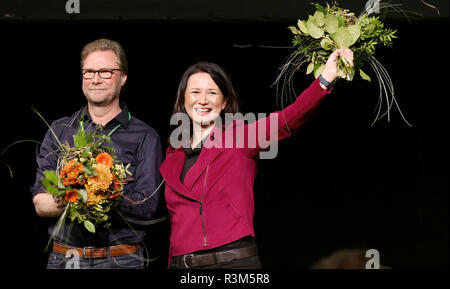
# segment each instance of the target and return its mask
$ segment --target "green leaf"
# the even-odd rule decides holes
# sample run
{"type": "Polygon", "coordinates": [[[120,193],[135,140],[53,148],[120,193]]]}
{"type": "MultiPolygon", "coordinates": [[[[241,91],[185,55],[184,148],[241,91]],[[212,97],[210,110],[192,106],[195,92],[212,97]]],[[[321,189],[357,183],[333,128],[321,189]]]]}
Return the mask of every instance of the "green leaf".
{"type": "Polygon", "coordinates": [[[338,49],[343,49],[348,48],[352,45],[359,39],[360,35],[360,26],[358,25],[350,25],[352,26],[344,27],[339,27],[335,33],[333,34],[333,38],[336,44],[338,49]]]}
{"type": "Polygon", "coordinates": [[[106,142],[110,143],[111,141],[111,137],[106,135],[102,135],[101,138],[103,142],[106,142]]]}
{"type": "Polygon", "coordinates": [[[294,34],[300,34],[300,31],[294,26],[290,26],[287,28],[291,30],[290,31],[294,34]]]}
{"type": "Polygon", "coordinates": [[[55,195],[59,194],[60,191],[58,190],[59,189],[53,186],[48,186],[50,187],[46,187],[46,191],[51,194],[55,195]]]}
{"type": "Polygon", "coordinates": [[[328,33],[332,33],[331,34],[336,32],[339,26],[339,22],[337,17],[336,16],[331,14],[327,14],[325,17],[324,22],[325,24],[324,28],[328,33]]]}
{"type": "Polygon", "coordinates": [[[93,142],[93,139],[94,135],[92,130],[91,130],[88,135],[87,140],[87,142],[88,144],[93,142]]]}
{"type": "Polygon", "coordinates": [[[83,189],[79,189],[78,192],[79,197],[80,197],[83,202],[86,202],[88,197],[87,191],[83,189]]]}
{"type": "Polygon", "coordinates": [[[307,35],[308,35],[308,30],[306,24],[306,22],[301,20],[300,21],[299,19],[297,24],[301,32],[302,32],[307,35]]]}
{"type": "Polygon", "coordinates": [[[337,26],[341,27],[345,26],[345,20],[342,16],[339,15],[335,17],[338,19],[338,23],[339,25],[337,26]]]}
{"type": "Polygon", "coordinates": [[[75,147],[77,148],[81,148],[86,146],[87,144],[85,133],[81,131],[80,131],[75,135],[73,135],[74,143],[75,147]]]}
{"type": "MultiPolygon", "coordinates": [[[[314,5],[317,11],[321,11],[322,13],[326,13],[326,9],[321,5],[317,3],[312,3],[310,4],[314,5]]],[[[329,4],[327,2],[326,5],[327,3],[327,8],[329,8],[329,4]]]]}
{"type": "Polygon", "coordinates": [[[58,179],[58,182],[57,187],[60,189],[65,189],[66,188],[62,182],[61,179],[58,179]]]}
{"type": "Polygon", "coordinates": [[[359,68],[360,77],[361,75],[362,79],[366,80],[370,82],[371,82],[371,79],[369,75],[368,75],[360,69],[359,68]]]}
{"type": "Polygon", "coordinates": [[[323,49],[328,50],[332,49],[333,45],[333,43],[330,39],[324,38],[322,39],[320,44],[323,49]]]}
{"type": "Polygon", "coordinates": [[[49,180],[52,184],[57,185],[58,183],[58,177],[55,171],[50,171],[46,170],[45,172],[44,170],[44,174],[45,178],[49,180]]]}
{"type": "Polygon", "coordinates": [[[128,163],[124,169],[124,170],[128,175],[132,175],[132,173],[128,170],[131,164],[132,163],[128,163]]]}
{"type": "Polygon", "coordinates": [[[306,74],[309,74],[313,72],[315,64],[314,66],[314,63],[311,62],[307,67],[306,74]]]}
{"type": "Polygon", "coordinates": [[[314,24],[309,21],[305,24],[307,25],[308,32],[313,38],[317,39],[321,38],[324,34],[324,33],[323,29],[314,24]]]}
{"type": "Polygon", "coordinates": [[[313,16],[310,15],[308,19],[308,22],[310,22],[320,27],[322,27],[323,26],[325,22],[324,21],[324,13],[320,11],[316,11],[313,16]]]}
{"type": "Polygon", "coordinates": [[[320,74],[321,74],[325,67],[325,65],[323,64],[319,65],[316,65],[316,69],[314,70],[314,74],[315,78],[318,78],[320,74]]]}
{"type": "Polygon", "coordinates": [[[95,171],[94,173],[93,168],[87,165],[85,166],[84,167],[84,171],[83,169],[84,173],[85,173],[89,176],[93,176],[95,175],[95,171]]]}
{"type": "Polygon", "coordinates": [[[42,185],[46,188],[50,186],[52,186],[51,182],[46,178],[45,177],[41,179],[41,181],[42,185]]]}
{"type": "Polygon", "coordinates": [[[353,45],[359,38],[361,34],[361,29],[360,25],[350,25],[352,26],[348,26],[348,28],[350,35],[350,43],[349,47],[353,45]]]}
{"type": "Polygon", "coordinates": [[[88,220],[85,220],[84,222],[84,226],[89,232],[94,233],[95,233],[95,227],[93,223],[88,220]]]}

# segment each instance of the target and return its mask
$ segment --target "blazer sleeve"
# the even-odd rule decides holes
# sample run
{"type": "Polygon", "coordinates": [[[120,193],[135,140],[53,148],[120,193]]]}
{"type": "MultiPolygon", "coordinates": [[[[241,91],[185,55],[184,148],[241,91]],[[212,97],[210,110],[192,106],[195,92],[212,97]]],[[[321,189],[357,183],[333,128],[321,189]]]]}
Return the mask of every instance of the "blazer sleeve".
{"type": "Polygon", "coordinates": [[[317,110],[321,102],[332,90],[324,90],[320,85],[319,79],[315,79],[308,88],[301,93],[293,103],[282,110],[271,113],[268,117],[262,118],[250,124],[244,125],[244,147],[241,151],[249,157],[257,157],[260,151],[269,149],[269,145],[286,138],[290,136],[295,132],[308,120],[312,117],[317,110]],[[251,139],[256,134],[256,141],[251,139]]]}

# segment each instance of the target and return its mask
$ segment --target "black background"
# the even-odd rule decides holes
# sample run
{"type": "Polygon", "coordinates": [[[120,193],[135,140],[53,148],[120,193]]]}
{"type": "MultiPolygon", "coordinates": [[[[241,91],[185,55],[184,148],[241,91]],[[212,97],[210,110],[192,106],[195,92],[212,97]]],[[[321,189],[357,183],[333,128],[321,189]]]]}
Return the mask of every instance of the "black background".
{"type": "MultiPolygon", "coordinates": [[[[320,258],[342,248],[376,248],[380,253],[381,263],[394,268],[449,269],[448,163],[448,51],[446,42],[448,17],[432,18],[413,18],[411,23],[402,18],[386,19],[386,25],[398,30],[393,49],[382,48],[377,51],[377,59],[388,69],[394,84],[396,97],[407,118],[415,127],[407,127],[394,107],[390,124],[384,119],[371,128],[378,92],[377,82],[368,83],[357,78],[351,83],[340,81],[313,119],[295,136],[280,143],[277,159],[260,161],[255,186],[256,213],[255,227],[261,258],[265,269],[304,270],[320,258]]],[[[291,50],[284,48],[263,48],[258,45],[290,46],[291,34],[285,27],[296,24],[296,19],[230,19],[132,20],[116,19],[98,20],[92,19],[36,20],[17,17],[0,21],[1,89],[1,149],[15,141],[23,139],[42,140],[47,127],[30,109],[33,104],[48,121],[70,115],[85,103],[79,71],[79,53],[86,43],[99,38],[108,38],[119,41],[125,49],[129,64],[128,82],[123,96],[132,114],[158,130],[164,147],[171,130],[169,123],[179,79],[184,70],[194,62],[202,60],[217,62],[230,74],[240,98],[242,112],[270,112],[278,109],[275,90],[271,85],[275,79],[278,67],[291,50]],[[245,49],[234,45],[254,45],[245,49]]],[[[34,211],[29,190],[34,181],[36,145],[22,142],[12,147],[0,159],[1,196],[0,200],[1,226],[2,267],[39,269],[45,267],[47,255],[43,250],[48,239],[47,226],[55,220],[40,219],[34,211]],[[14,177],[10,179],[7,164],[13,169],[14,177]]],[[[168,222],[150,227],[146,242],[152,255],[161,257],[149,267],[163,270],[167,264],[168,222]]],[[[304,76],[304,68],[297,73],[295,83],[299,93],[313,81],[312,76],[304,76]]],[[[313,6],[303,5],[302,16],[313,13],[313,6]]],[[[375,80],[373,72],[367,67],[365,71],[375,80]]]]}

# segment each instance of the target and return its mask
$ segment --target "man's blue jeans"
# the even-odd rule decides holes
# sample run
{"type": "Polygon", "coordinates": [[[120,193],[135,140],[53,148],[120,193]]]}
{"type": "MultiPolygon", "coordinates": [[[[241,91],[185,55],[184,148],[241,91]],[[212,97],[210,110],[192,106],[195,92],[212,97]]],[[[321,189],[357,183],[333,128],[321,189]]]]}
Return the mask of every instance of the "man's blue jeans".
{"type": "Polygon", "coordinates": [[[144,260],[145,262],[143,247],[140,247],[136,249],[135,253],[118,256],[113,257],[108,254],[108,256],[104,258],[84,258],[81,256],[74,256],[74,255],[66,257],[66,255],[52,251],[49,256],[47,267],[47,269],[144,269],[144,260]]]}

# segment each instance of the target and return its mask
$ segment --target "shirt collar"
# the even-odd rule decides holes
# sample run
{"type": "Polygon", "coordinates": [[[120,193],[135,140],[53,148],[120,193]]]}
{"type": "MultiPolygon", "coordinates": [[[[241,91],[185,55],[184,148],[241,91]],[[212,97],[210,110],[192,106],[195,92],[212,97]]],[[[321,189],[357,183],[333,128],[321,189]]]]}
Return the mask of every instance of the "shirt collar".
{"type": "MultiPolygon", "coordinates": [[[[119,103],[121,110],[121,112],[117,115],[109,122],[105,125],[107,126],[111,124],[112,123],[118,122],[125,127],[127,127],[130,121],[130,117],[126,102],[121,102],[119,103]]],[[[83,109],[84,113],[84,117],[92,121],[92,119],[88,111],[87,107],[86,105],[83,109]]]]}
{"type": "Polygon", "coordinates": [[[130,120],[131,117],[130,117],[128,109],[126,103],[122,102],[120,102],[121,111],[114,119],[118,121],[125,127],[129,124],[130,120]]]}

